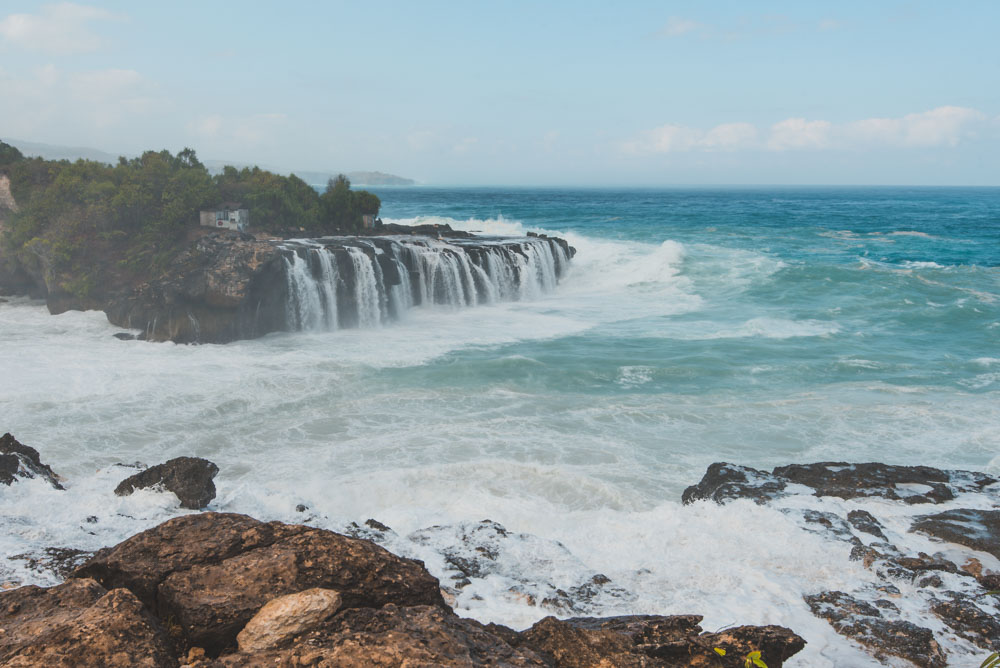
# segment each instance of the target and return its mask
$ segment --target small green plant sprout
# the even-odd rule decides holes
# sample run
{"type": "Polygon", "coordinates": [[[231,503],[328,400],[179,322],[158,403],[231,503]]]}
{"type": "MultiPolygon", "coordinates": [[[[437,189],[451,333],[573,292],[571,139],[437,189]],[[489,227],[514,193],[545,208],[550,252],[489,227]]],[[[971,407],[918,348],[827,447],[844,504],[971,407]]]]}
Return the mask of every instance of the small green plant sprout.
{"type": "Polygon", "coordinates": [[[758,649],[747,654],[745,658],[745,668],[751,668],[755,667],[760,668],[767,668],[766,663],[761,658],[761,653],[758,649]]]}
{"type": "Polygon", "coordinates": [[[726,654],[726,650],[721,648],[716,647],[714,650],[719,656],[725,656],[726,654]]]}
{"type": "MultiPolygon", "coordinates": [[[[985,659],[979,668],[1000,668],[1000,653],[994,652],[985,659]]],[[[1000,590],[991,590],[981,595],[986,596],[993,595],[1000,596],[1000,590]]]]}

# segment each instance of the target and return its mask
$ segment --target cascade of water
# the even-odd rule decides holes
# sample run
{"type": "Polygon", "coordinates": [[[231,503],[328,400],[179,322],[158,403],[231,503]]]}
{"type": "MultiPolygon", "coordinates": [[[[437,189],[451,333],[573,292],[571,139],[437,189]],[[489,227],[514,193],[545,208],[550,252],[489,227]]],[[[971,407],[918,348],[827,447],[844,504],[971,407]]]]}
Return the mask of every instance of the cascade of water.
{"type": "Polygon", "coordinates": [[[318,257],[319,270],[319,281],[324,303],[324,323],[327,329],[334,330],[339,327],[337,292],[337,287],[340,279],[335,257],[332,252],[324,248],[314,251],[318,257]]]}
{"type": "Polygon", "coordinates": [[[372,261],[360,248],[346,247],[352,261],[355,275],[355,297],[358,313],[358,327],[378,327],[381,323],[381,312],[378,281],[372,261]]]}
{"type": "MultiPolygon", "coordinates": [[[[416,305],[438,304],[458,307],[534,298],[554,289],[568,265],[568,258],[561,246],[548,239],[532,239],[521,242],[478,246],[470,252],[458,243],[403,239],[378,244],[359,239],[371,248],[371,253],[356,246],[345,246],[353,273],[353,297],[358,327],[377,327],[390,319],[396,319],[416,305]],[[399,281],[393,274],[394,267],[399,281]]],[[[333,330],[341,327],[338,298],[344,286],[334,251],[321,247],[300,248],[293,248],[283,257],[288,293],[286,308],[288,328],[294,330],[322,329],[333,330]]]]}

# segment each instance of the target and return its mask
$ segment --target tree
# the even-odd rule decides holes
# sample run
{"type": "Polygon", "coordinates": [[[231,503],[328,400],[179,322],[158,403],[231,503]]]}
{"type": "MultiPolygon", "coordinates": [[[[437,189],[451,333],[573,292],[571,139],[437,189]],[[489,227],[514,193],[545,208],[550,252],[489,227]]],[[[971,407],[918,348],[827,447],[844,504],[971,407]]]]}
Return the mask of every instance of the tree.
{"type": "Polygon", "coordinates": [[[24,160],[23,154],[15,147],[0,141],[0,167],[4,167],[24,160]]]}

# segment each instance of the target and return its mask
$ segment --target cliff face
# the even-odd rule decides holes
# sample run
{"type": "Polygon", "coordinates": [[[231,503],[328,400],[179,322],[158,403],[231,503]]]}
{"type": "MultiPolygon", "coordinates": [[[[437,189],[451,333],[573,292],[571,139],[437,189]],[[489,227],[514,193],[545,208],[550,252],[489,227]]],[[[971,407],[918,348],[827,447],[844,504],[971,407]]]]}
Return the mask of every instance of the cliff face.
{"type": "Polygon", "coordinates": [[[18,212],[18,206],[11,192],[9,177],[5,174],[0,173],[0,295],[21,294],[28,294],[35,297],[43,296],[42,292],[36,287],[35,282],[25,271],[20,262],[4,249],[3,241],[6,231],[6,221],[10,214],[18,212]]]}
{"type": "Polygon", "coordinates": [[[214,234],[201,238],[175,260],[159,279],[140,285],[131,292],[111,299],[105,310],[112,324],[142,331],[140,337],[156,341],[215,343],[258,337],[274,331],[329,330],[351,327],[374,327],[400,317],[408,309],[425,303],[456,308],[536,297],[554,287],[567,270],[574,251],[564,240],[544,237],[520,238],[481,238],[464,236],[447,240],[423,236],[332,237],[285,241],[258,241],[246,234],[214,234]]]}

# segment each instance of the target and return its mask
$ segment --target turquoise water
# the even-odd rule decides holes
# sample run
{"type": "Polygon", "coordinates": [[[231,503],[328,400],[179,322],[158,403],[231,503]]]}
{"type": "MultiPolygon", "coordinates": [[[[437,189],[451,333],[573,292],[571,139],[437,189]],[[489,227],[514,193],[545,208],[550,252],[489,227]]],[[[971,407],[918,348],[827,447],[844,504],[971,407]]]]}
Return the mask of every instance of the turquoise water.
{"type": "MultiPolygon", "coordinates": [[[[181,455],[208,457],[220,466],[213,509],[343,530],[372,516],[395,529],[385,547],[421,559],[446,583],[452,574],[443,555],[461,541],[467,523],[488,518],[505,524],[512,536],[490,572],[454,594],[459,613],[522,628],[548,614],[704,613],[707,630],[735,623],[787,625],[810,643],[788,666],[876,665],[809,611],[801,596],[829,589],[876,595],[877,577],[849,558],[851,544],[808,531],[795,512],[749,503],[680,505],[681,492],[719,460],[762,468],[808,461],[876,461],[1000,472],[1000,189],[854,189],[516,190],[403,188],[380,190],[384,219],[514,235],[535,231],[563,236],[579,251],[556,289],[536,299],[469,308],[419,306],[397,323],[375,328],[285,333],[224,345],[182,346],[118,340],[102,312],[48,314],[43,304],[20,299],[0,304],[0,410],[4,425],[65,477],[66,493],[29,480],[0,492],[0,553],[10,557],[51,546],[98,549],[183,512],[172,495],[146,492],[118,498],[110,492],[133,471],[118,462],[156,463],[181,455]],[[610,577],[616,588],[569,612],[528,603],[588,581],[597,572],[610,577]],[[434,541],[412,538],[434,524],[434,541]]],[[[941,547],[907,531],[916,507],[798,496],[785,503],[844,516],[852,509],[869,510],[885,522],[892,542],[930,553],[941,547]]],[[[0,581],[53,583],[56,578],[12,557],[0,562],[0,581]]],[[[903,583],[899,603],[915,621],[932,617],[916,586],[903,583]]],[[[977,651],[944,631],[936,636],[953,656],[978,666],[977,651]]],[[[946,508],[992,502],[979,497],[958,499],[946,508]]],[[[1000,561],[979,553],[985,567],[1000,571],[1000,561]]]]}

